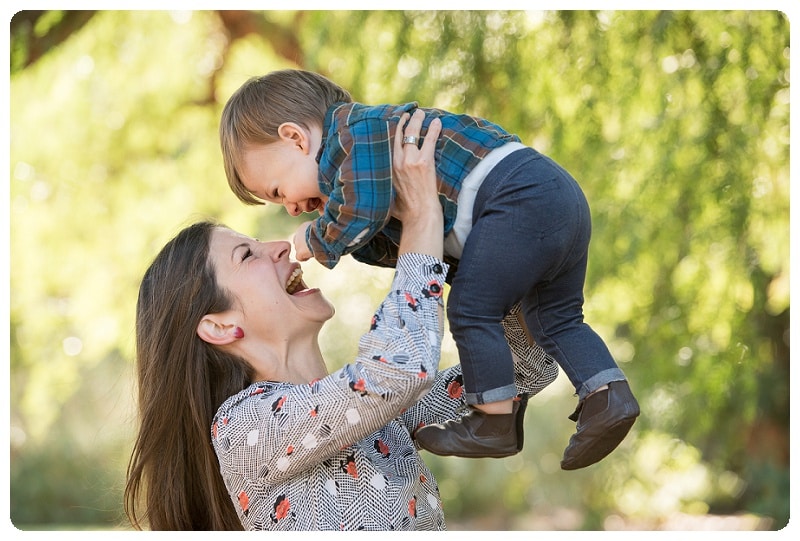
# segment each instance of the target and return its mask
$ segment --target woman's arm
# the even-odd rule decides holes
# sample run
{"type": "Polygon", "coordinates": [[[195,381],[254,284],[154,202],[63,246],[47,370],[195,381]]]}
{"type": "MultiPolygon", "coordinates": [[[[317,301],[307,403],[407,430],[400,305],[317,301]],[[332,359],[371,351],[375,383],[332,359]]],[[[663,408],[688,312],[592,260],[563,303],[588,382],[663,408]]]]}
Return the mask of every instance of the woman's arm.
{"type": "Polygon", "coordinates": [[[225,402],[216,415],[212,431],[212,440],[225,475],[261,478],[270,483],[281,482],[311,468],[376,431],[420,399],[430,388],[438,369],[443,325],[443,309],[441,293],[447,268],[439,259],[423,254],[407,253],[400,256],[391,289],[373,317],[370,330],[360,340],[356,359],[330,375],[307,384],[268,384],[254,386],[225,402]]]}
{"type": "Polygon", "coordinates": [[[514,362],[515,383],[519,393],[531,396],[537,394],[556,379],[559,371],[558,366],[554,358],[545,352],[543,348],[533,340],[522,318],[521,307],[517,303],[504,319],[503,324],[505,337],[511,349],[514,362]]]}
{"type": "Polygon", "coordinates": [[[418,149],[416,144],[403,144],[401,136],[420,136],[424,113],[418,109],[410,118],[407,127],[403,128],[408,117],[405,113],[400,120],[394,141],[393,156],[394,186],[396,194],[391,213],[403,223],[403,229],[398,254],[413,252],[427,254],[442,260],[443,254],[444,222],[442,209],[438,197],[435,172],[434,151],[441,128],[441,120],[435,119],[431,122],[422,147],[418,149]]]}
{"type": "MultiPolygon", "coordinates": [[[[340,450],[359,441],[384,425],[418,400],[429,390],[438,369],[443,329],[443,309],[442,294],[448,266],[440,260],[442,249],[442,212],[435,189],[435,177],[414,172],[413,165],[399,181],[397,214],[415,221],[403,234],[397,268],[391,289],[373,317],[370,331],[361,338],[356,360],[331,375],[306,385],[274,384],[253,387],[225,402],[215,418],[212,437],[223,470],[229,474],[263,478],[272,483],[279,482],[317,465],[340,450]]],[[[401,159],[413,164],[422,150],[414,148],[398,152],[401,159]]],[[[413,121],[407,129],[415,129],[413,121]]]]}

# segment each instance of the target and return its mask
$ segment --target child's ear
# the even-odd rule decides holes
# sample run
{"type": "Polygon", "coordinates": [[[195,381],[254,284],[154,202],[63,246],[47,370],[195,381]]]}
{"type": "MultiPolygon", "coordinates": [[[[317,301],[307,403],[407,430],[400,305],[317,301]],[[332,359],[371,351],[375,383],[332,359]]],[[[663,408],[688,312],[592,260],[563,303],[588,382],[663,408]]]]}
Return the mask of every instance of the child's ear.
{"type": "Polygon", "coordinates": [[[307,150],[309,147],[309,135],[307,130],[301,126],[293,122],[285,122],[278,127],[278,135],[283,140],[289,142],[303,150],[307,150]]]}

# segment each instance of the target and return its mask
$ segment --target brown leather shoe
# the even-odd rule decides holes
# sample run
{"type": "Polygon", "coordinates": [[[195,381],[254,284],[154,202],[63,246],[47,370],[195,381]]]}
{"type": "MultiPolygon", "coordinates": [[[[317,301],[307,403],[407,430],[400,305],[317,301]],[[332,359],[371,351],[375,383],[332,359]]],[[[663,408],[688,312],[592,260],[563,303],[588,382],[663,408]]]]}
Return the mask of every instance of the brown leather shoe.
{"type": "Polygon", "coordinates": [[[414,435],[421,448],[441,456],[457,456],[471,458],[499,458],[511,456],[518,453],[522,449],[523,439],[523,430],[522,421],[527,403],[527,395],[521,395],[519,400],[514,402],[514,411],[509,414],[486,414],[477,409],[470,407],[468,413],[457,419],[448,420],[440,424],[432,424],[419,428],[414,435]]]}
{"type": "Polygon", "coordinates": [[[596,392],[588,396],[580,403],[570,419],[577,421],[577,431],[570,439],[569,444],[565,450],[561,464],[563,470],[573,470],[582,468],[598,462],[614,450],[626,436],[640,412],[639,406],[631,391],[627,381],[613,381],[608,384],[608,389],[596,392]]]}

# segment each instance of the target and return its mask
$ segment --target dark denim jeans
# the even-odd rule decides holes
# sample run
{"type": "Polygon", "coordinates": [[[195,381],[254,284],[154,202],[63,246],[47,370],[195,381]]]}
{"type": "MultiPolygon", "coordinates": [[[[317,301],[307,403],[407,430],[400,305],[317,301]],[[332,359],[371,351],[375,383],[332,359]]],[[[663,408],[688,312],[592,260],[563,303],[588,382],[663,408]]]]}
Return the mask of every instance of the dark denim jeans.
{"type": "Polygon", "coordinates": [[[572,176],[551,159],[526,147],[511,154],[498,163],[487,176],[477,194],[473,212],[473,227],[466,241],[450,291],[447,309],[451,331],[458,349],[468,404],[479,404],[498,401],[516,396],[512,357],[501,326],[502,317],[520,301],[526,323],[535,341],[556,360],[573,384],[580,399],[607,382],[626,379],[605,344],[583,318],[584,286],[591,229],[590,210],[582,190],[572,176]]]}

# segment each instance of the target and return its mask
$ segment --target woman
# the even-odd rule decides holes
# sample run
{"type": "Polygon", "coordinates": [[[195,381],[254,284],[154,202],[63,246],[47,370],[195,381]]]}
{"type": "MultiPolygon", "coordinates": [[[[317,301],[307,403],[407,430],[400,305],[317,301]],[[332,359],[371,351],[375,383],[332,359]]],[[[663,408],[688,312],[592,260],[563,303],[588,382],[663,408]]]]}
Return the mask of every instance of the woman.
{"type": "MultiPolygon", "coordinates": [[[[447,266],[442,261],[442,214],[436,193],[432,162],[438,124],[421,149],[400,143],[402,135],[419,135],[422,118],[402,119],[394,145],[394,162],[398,175],[395,215],[405,222],[392,289],[374,315],[368,332],[362,337],[356,361],[329,375],[318,342],[319,331],[335,310],[319,290],[306,287],[299,264],[290,260],[287,242],[260,242],[206,222],[187,227],[161,251],[143,278],[137,309],[137,355],[141,425],[128,470],[124,507],[135,528],[147,523],[151,529],[403,530],[446,528],[436,482],[417,451],[411,434],[418,426],[452,417],[460,405],[458,366],[437,374],[442,334],[442,295],[447,266]]],[[[554,365],[539,349],[514,339],[518,372],[540,372],[540,380],[552,380],[554,365]]],[[[507,322],[515,336],[522,336],[513,315],[507,322]]],[[[519,388],[525,394],[539,389],[519,388]]],[[[523,411],[524,395],[516,410],[523,411]]]]}

